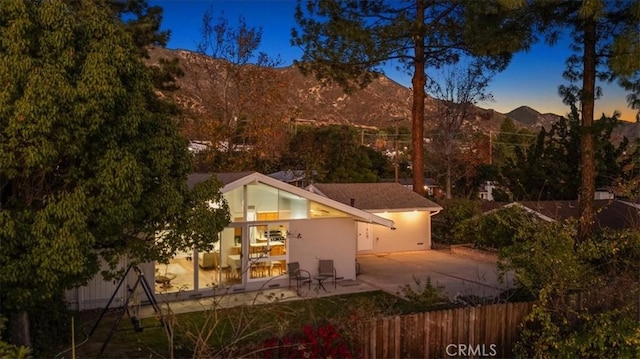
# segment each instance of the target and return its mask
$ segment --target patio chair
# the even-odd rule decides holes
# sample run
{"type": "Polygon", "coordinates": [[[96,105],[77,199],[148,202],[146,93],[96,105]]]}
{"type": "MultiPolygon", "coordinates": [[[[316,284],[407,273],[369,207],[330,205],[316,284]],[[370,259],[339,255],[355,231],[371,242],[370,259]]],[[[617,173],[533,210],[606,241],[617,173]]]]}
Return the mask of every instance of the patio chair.
{"type": "Polygon", "coordinates": [[[309,289],[310,291],[311,281],[311,277],[309,272],[303,269],[300,269],[299,262],[288,262],[287,265],[287,271],[289,279],[289,289],[291,289],[291,284],[294,279],[296,282],[296,289],[299,291],[303,283],[308,283],[309,289]]]}
{"type": "Polygon", "coordinates": [[[331,278],[334,285],[334,288],[336,288],[336,282],[337,274],[333,264],[333,260],[329,259],[323,259],[319,260],[319,276],[324,276],[329,277],[331,278]]]}

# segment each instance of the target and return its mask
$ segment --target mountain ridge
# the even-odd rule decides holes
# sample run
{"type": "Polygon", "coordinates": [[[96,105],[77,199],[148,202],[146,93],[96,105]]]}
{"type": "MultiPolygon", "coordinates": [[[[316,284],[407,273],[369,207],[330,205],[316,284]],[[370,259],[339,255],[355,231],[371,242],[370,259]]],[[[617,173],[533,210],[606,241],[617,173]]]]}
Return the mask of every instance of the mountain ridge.
{"type": "MultiPolygon", "coordinates": [[[[347,95],[339,86],[322,82],[311,76],[306,77],[293,65],[271,69],[285,80],[281,105],[291,111],[291,119],[316,125],[331,124],[343,124],[364,127],[389,128],[397,125],[411,128],[411,90],[382,74],[365,88],[347,95]]],[[[209,99],[218,91],[204,76],[206,71],[220,70],[222,60],[214,59],[192,51],[181,49],[169,49],[156,47],[151,49],[148,64],[157,65],[160,58],[172,59],[177,58],[185,75],[176,79],[179,89],[173,93],[159,93],[160,96],[171,96],[181,108],[185,109],[189,116],[198,117],[212,117],[216,110],[211,108],[209,99]]],[[[486,133],[499,131],[500,125],[506,117],[511,117],[518,126],[536,131],[543,127],[548,128],[562,116],[551,113],[543,114],[528,106],[522,105],[505,114],[489,109],[477,107],[472,120],[465,122],[464,126],[473,130],[486,133]]],[[[425,131],[433,130],[433,113],[437,100],[427,96],[425,103],[425,131]]],[[[640,137],[640,127],[630,123],[615,133],[620,139],[623,135],[640,137]]]]}

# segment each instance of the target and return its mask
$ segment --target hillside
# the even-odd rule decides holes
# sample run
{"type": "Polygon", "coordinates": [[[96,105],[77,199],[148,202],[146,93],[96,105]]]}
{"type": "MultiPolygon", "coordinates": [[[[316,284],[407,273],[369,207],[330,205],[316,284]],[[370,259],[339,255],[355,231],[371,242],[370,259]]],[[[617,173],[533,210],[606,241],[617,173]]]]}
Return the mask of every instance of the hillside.
{"type": "MultiPolygon", "coordinates": [[[[396,124],[411,128],[411,90],[382,75],[374,81],[366,88],[348,95],[338,86],[324,84],[312,77],[304,77],[297,68],[291,66],[275,69],[287,84],[283,87],[282,106],[291,109],[298,121],[315,124],[344,124],[382,128],[392,127],[396,124]]],[[[149,64],[157,64],[159,58],[178,59],[186,75],[176,80],[180,89],[174,93],[162,95],[172,96],[181,107],[186,110],[187,116],[210,118],[214,116],[215,111],[211,105],[211,98],[221,90],[213,85],[208,74],[221,68],[221,61],[189,51],[155,48],[150,51],[149,64]]],[[[466,122],[465,126],[473,130],[487,133],[491,131],[496,132],[506,116],[513,118],[520,126],[536,130],[543,126],[550,126],[559,116],[552,114],[542,114],[528,106],[521,106],[505,115],[489,109],[476,108],[475,120],[466,122]]],[[[432,128],[431,113],[437,101],[429,97],[426,101],[425,126],[426,131],[432,128]]],[[[632,138],[640,137],[637,124],[623,127],[616,136],[620,137],[624,134],[632,138]]]]}

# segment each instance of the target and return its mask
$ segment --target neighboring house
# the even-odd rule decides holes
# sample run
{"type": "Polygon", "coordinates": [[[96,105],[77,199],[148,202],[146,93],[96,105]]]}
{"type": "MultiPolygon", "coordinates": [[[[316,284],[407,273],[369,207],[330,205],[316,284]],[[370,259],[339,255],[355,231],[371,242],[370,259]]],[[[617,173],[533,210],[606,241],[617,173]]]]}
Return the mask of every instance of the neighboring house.
{"type": "Polygon", "coordinates": [[[365,252],[374,253],[425,250],[431,249],[431,216],[438,213],[442,207],[397,183],[352,183],[338,184],[316,183],[306,187],[309,191],[325,196],[331,199],[393,221],[395,224],[395,228],[376,226],[363,222],[358,223],[357,251],[361,253],[365,252]]]}
{"type": "MultiPolygon", "coordinates": [[[[605,200],[594,200],[594,209],[596,214],[595,223],[596,227],[602,228],[621,229],[640,229],[640,206],[632,203],[617,199],[615,200],[607,199],[605,200]]],[[[495,202],[489,202],[483,203],[483,213],[488,213],[498,209],[513,206],[519,206],[527,211],[536,215],[542,219],[548,221],[564,220],[572,218],[579,219],[579,205],[578,201],[524,201],[511,203],[495,202]]]]}
{"type": "MultiPolygon", "coordinates": [[[[440,186],[436,183],[434,179],[430,178],[424,178],[424,185],[425,193],[430,196],[439,198],[444,196],[444,192],[440,186]]],[[[401,178],[397,181],[406,188],[413,191],[413,178],[401,178]]]]}
{"type": "Polygon", "coordinates": [[[292,185],[298,187],[303,188],[312,183],[313,183],[313,177],[317,174],[316,171],[312,171],[311,178],[308,178],[308,173],[304,170],[285,170],[269,174],[268,176],[292,185]]]}
{"type": "MultiPolygon", "coordinates": [[[[357,231],[363,222],[369,228],[385,227],[390,234],[394,224],[393,220],[382,217],[288,184],[257,172],[223,173],[214,175],[223,185],[221,191],[229,205],[232,221],[220,234],[220,239],[212,252],[200,253],[194,250],[178,253],[168,264],[148,263],[140,266],[149,283],[155,286],[155,296],[162,300],[171,300],[201,297],[228,292],[236,293],[264,288],[287,287],[289,283],[286,273],[287,263],[299,262],[301,268],[317,276],[319,259],[333,259],[337,275],[346,279],[356,279],[356,265],[357,231]]],[[[118,283],[106,282],[98,275],[88,286],[75,289],[67,293],[67,301],[77,309],[89,309],[105,306],[118,283]]],[[[189,188],[210,178],[214,174],[194,174],[188,177],[189,188]]],[[[115,297],[116,305],[126,300],[126,290],[122,287],[115,297]]],[[[137,278],[127,278],[127,284],[131,285],[137,278]]],[[[380,234],[384,242],[391,240],[384,234],[380,234]]],[[[128,266],[127,261],[123,259],[121,266],[128,266]]]]}
{"type": "Polygon", "coordinates": [[[496,187],[492,181],[486,181],[481,185],[478,190],[478,196],[481,200],[486,201],[492,201],[494,200],[493,195],[493,191],[496,187]]]}

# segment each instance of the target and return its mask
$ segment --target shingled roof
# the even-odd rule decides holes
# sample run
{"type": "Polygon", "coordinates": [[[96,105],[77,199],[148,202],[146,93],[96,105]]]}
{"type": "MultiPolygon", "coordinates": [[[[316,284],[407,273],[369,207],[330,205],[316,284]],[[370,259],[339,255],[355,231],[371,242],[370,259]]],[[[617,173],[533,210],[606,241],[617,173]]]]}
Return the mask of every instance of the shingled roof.
{"type": "MultiPolygon", "coordinates": [[[[640,209],[631,204],[618,200],[594,200],[594,209],[596,213],[596,226],[603,228],[621,229],[624,228],[640,228],[640,209]]],[[[525,201],[516,203],[553,220],[565,220],[571,218],[579,218],[580,214],[578,201],[525,201]]],[[[492,211],[499,207],[503,207],[509,205],[509,203],[494,202],[490,204],[483,204],[483,212],[492,211]]]]}
{"type": "Polygon", "coordinates": [[[391,211],[404,210],[424,210],[437,211],[442,209],[439,205],[412,191],[397,183],[315,183],[307,187],[307,190],[317,193],[344,204],[368,211],[375,210],[387,210],[391,211]]]}

